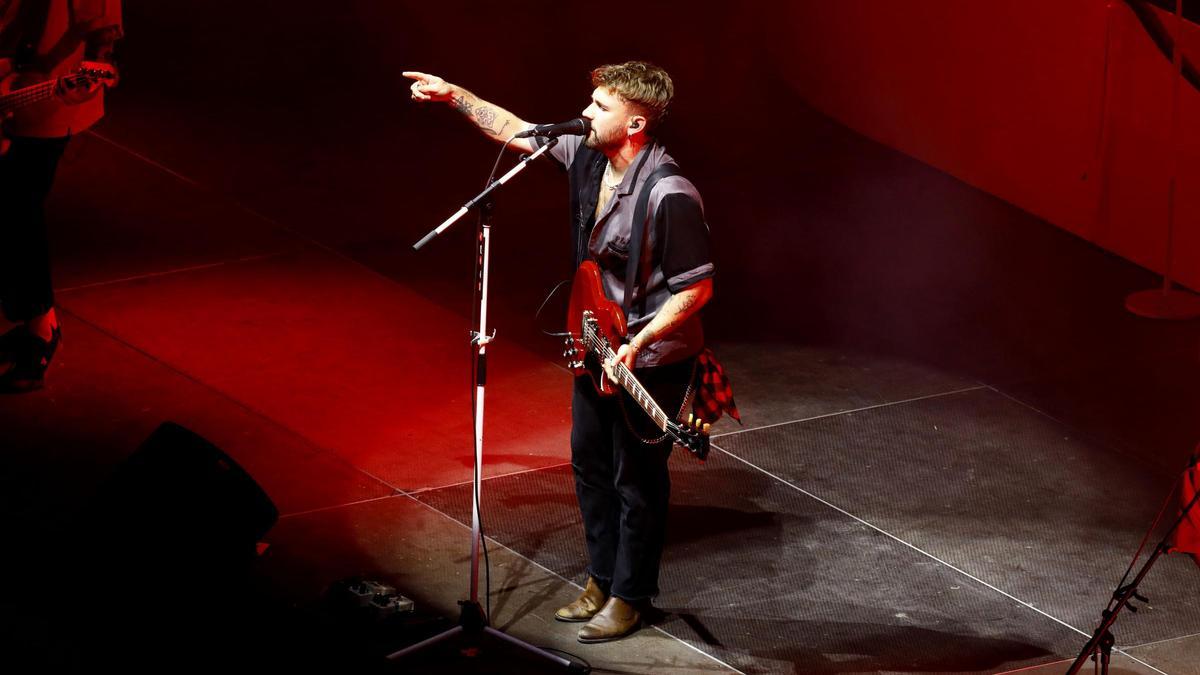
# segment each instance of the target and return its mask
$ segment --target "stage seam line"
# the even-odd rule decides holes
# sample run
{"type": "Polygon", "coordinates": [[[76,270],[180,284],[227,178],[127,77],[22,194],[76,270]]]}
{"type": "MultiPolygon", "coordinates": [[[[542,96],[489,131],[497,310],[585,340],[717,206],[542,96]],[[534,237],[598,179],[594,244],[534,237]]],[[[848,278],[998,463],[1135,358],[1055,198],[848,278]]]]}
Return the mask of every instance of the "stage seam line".
{"type": "Polygon", "coordinates": [[[714,439],[755,431],[831,417],[877,409],[897,405],[942,397],[989,388],[986,384],[960,389],[883,403],[847,410],[838,411],[756,427],[751,427],[713,435],[709,438],[714,439]]]}
{"type": "MultiPolygon", "coordinates": [[[[494,475],[482,478],[484,482],[496,479],[520,475],[539,471],[552,469],[570,465],[571,461],[567,461],[556,464],[525,469],[508,473],[494,475]]],[[[408,495],[417,495],[439,490],[472,484],[474,480],[463,481],[436,487],[427,487],[407,492],[408,495]]]]}
{"type": "Polygon", "coordinates": [[[181,181],[198,188],[204,188],[200,183],[157,162],[148,157],[129,148],[93,130],[87,130],[85,133],[105,142],[170,175],[181,181]]]}
{"type": "MultiPolygon", "coordinates": [[[[581,586],[539,563],[504,544],[493,537],[485,534],[484,536],[498,547],[503,549],[541,569],[549,575],[559,579],[568,585],[583,591],[581,586]]],[[[650,626],[655,630],[663,635],[676,641],[736,673],[742,675],[746,674],[715,656],[700,649],[683,639],[669,633],[657,626],[650,626]]],[[[470,531],[471,527],[445,512],[407,493],[405,496],[436,513],[441,515],[466,530],[470,531]]]]}
{"type": "Polygon", "coordinates": [[[1123,646],[1123,649],[1135,649],[1152,646],[1182,640],[1193,638],[1200,636],[1200,632],[1187,635],[1180,636],[1133,645],[1127,645],[1123,646]]]}
{"type": "Polygon", "coordinates": [[[197,271],[229,265],[251,262],[281,256],[285,252],[272,252],[233,259],[167,270],[96,282],[69,287],[55,289],[55,293],[68,293],[81,290],[118,284],[152,278],[197,271]]]}
{"type": "MultiPolygon", "coordinates": [[[[1111,443],[1094,437],[1086,431],[1072,424],[1068,423],[1025,401],[994,386],[988,385],[986,387],[1001,396],[1010,400],[1070,430],[1079,437],[1101,447],[1112,451],[1122,456],[1136,461],[1141,464],[1142,458],[1118,444],[1111,443]]],[[[1151,463],[1149,468],[1158,470],[1164,480],[1169,478],[1174,479],[1177,475],[1178,469],[1169,467],[1155,463],[1151,463]]]]}
{"type": "Polygon", "coordinates": [[[405,493],[399,492],[395,494],[387,495],[327,506],[278,515],[280,520],[287,518],[297,517],[359,505],[404,496],[410,496],[405,493]]]}
{"type": "Polygon", "coordinates": [[[1025,672],[1059,664],[1063,664],[1072,663],[1074,659],[1062,659],[1037,665],[1029,666],[1013,670],[996,673],[995,675],[1011,675],[1015,673],[1025,672]]]}
{"type": "MultiPolygon", "coordinates": [[[[942,565],[994,591],[1086,638],[1091,638],[1090,634],[1063,621],[1041,609],[995,586],[893,534],[808,491],[789,481],[733,453],[713,444],[712,447],[758,471],[828,507],[942,565]]],[[[1163,675],[1168,674],[1123,651],[1123,649],[1114,647],[1114,651],[1163,675]]]]}
{"type": "Polygon", "coordinates": [[[263,420],[297,438],[301,439],[306,446],[335,457],[340,463],[401,495],[408,495],[404,490],[377,476],[353,464],[339,453],[316,443],[311,439],[254,407],[203,381],[123,339],[104,328],[86,319],[61,304],[58,309],[63,313],[142,356],[193,383],[216,394],[256,417],[263,420]]]}

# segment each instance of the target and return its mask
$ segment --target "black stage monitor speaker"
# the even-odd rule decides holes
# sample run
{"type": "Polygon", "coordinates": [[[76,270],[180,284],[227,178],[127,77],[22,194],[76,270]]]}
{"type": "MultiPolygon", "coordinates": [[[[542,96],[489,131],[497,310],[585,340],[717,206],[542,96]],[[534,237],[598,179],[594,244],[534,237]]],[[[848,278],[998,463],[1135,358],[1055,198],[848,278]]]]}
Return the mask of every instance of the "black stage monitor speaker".
{"type": "Polygon", "coordinates": [[[155,566],[189,567],[253,560],[257,543],[279,518],[277,509],[263,489],[234,460],[202,437],[172,422],[165,422],[119,467],[100,490],[93,515],[100,546],[113,546],[127,561],[131,555],[155,566]]]}

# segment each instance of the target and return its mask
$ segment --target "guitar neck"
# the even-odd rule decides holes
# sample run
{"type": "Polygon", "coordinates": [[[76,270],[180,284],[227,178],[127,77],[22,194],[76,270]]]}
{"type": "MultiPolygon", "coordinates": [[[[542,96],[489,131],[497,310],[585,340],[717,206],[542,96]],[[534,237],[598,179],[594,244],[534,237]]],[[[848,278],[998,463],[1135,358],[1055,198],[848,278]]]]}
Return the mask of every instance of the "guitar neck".
{"type": "MultiPolygon", "coordinates": [[[[617,381],[651,418],[661,431],[669,431],[668,426],[669,419],[667,415],[641,384],[629,369],[622,363],[618,363],[613,370],[617,381]]],[[[592,335],[590,345],[594,352],[602,361],[615,358],[615,354],[609,345],[592,335]]]]}
{"type": "Polygon", "coordinates": [[[8,112],[27,105],[54,98],[57,81],[51,80],[19,89],[0,97],[0,114],[8,112]]]}

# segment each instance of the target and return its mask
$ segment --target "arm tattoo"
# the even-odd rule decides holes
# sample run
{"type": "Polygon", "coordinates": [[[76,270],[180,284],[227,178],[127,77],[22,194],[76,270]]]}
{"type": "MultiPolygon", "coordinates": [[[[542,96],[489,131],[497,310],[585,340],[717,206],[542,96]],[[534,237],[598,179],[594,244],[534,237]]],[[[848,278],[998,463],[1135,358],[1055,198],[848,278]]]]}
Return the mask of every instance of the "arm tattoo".
{"type": "Polygon", "coordinates": [[[686,313],[696,302],[696,296],[690,294],[684,297],[681,297],[677,308],[676,309],[675,314],[677,315],[686,313]]]}
{"type": "Polygon", "coordinates": [[[498,129],[494,128],[497,121],[497,113],[493,108],[486,105],[480,105],[473,107],[465,95],[452,98],[452,104],[455,110],[468,117],[473,117],[473,120],[482,131],[493,136],[499,136],[512,121],[506,119],[503,125],[498,129]]]}
{"type": "Polygon", "coordinates": [[[639,343],[639,348],[657,341],[658,337],[667,334],[676,328],[699,310],[708,300],[711,296],[711,286],[707,284],[703,287],[691,288],[671,296],[647,326],[645,326],[633,340],[639,343]]]}
{"type": "Polygon", "coordinates": [[[478,125],[482,130],[494,136],[499,136],[502,131],[508,126],[509,122],[508,120],[498,129],[493,128],[495,124],[497,117],[496,111],[489,107],[481,105],[475,109],[475,118],[478,125]]]}

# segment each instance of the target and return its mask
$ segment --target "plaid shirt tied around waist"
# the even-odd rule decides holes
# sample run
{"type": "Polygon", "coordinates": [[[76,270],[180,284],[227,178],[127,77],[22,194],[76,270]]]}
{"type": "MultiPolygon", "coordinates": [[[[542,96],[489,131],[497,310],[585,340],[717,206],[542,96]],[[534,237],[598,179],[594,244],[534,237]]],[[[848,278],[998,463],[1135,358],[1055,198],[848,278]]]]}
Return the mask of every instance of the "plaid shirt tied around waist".
{"type": "Polygon", "coordinates": [[[697,356],[696,375],[696,389],[693,407],[693,415],[712,425],[726,412],[741,425],[741,418],[734,400],[730,381],[723,368],[710,348],[707,348],[697,356]]]}

